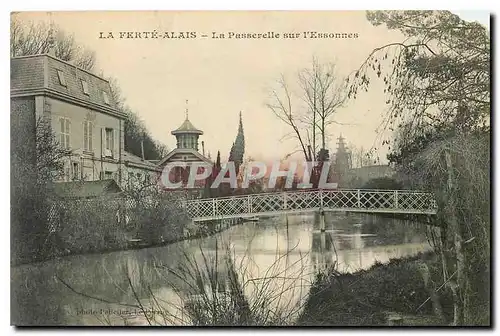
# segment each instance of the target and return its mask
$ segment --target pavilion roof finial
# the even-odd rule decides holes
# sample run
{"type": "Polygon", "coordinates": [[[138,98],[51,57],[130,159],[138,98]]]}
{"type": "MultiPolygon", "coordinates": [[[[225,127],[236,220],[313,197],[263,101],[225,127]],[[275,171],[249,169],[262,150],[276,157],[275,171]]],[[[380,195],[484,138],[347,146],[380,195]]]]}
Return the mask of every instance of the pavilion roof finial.
{"type": "Polygon", "coordinates": [[[186,116],[186,120],[188,120],[188,112],[189,114],[188,107],[188,101],[186,98],[186,107],[185,112],[186,116]]]}

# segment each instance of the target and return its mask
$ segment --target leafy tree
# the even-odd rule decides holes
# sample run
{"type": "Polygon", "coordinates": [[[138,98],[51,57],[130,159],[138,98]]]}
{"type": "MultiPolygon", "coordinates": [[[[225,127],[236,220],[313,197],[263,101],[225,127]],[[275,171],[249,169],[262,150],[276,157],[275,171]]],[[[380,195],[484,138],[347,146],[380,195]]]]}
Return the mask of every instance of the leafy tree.
{"type": "Polygon", "coordinates": [[[485,27],[477,23],[465,21],[447,11],[377,11],[367,13],[368,19],[375,25],[385,24],[388,29],[395,29],[403,33],[407,39],[401,42],[394,42],[375,49],[356,72],[349,77],[350,86],[349,97],[355,98],[361,89],[367,90],[374,77],[383,79],[387,96],[388,112],[385,119],[385,129],[397,131],[389,159],[405,170],[416,184],[434,193],[438,206],[438,218],[444,224],[434,248],[441,256],[443,267],[443,282],[454,297],[454,325],[489,324],[489,261],[490,250],[489,186],[490,128],[490,39],[485,27]]]}
{"type": "Polygon", "coordinates": [[[394,42],[374,49],[359,69],[349,77],[350,86],[349,97],[354,98],[359,94],[359,90],[367,90],[374,78],[382,78],[385,85],[384,91],[387,96],[388,113],[385,122],[388,129],[393,130],[405,123],[408,127],[398,140],[399,146],[403,146],[417,135],[421,135],[421,130],[432,128],[437,130],[450,129],[466,134],[479,130],[489,130],[490,92],[490,39],[486,28],[478,23],[461,20],[458,16],[447,11],[368,11],[367,18],[376,26],[385,24],[388,29],[394,29],[403,33],[406,38],[403,42],[394,42]]]}
{"type": "Polygon", "coordinates": [[[50,121],[42,117],[34,121],[34,137],[25,137],[19,127],[26,128],[27,124],[23,122],[17,123],[16,121],[31,117],[13,114],[11,123],[12,135],[11,142],[12,146],[11,157],[11,178],[12,254],[12,263],[29,262],[45,259],[51,252],[54,247],[51,240],[54,237],[50,234],[56,229],[51,227],[49,218],[51,205],[50,201],[52,181],[63,175],[63,159],[70,156],[70,152],[61,148],[50,126],[50,121]]]}
{"type": "Polygon", "coordinates": [[[403,189],[403,184],[394,179],[389,177],[382,177],[380,178],[374,178],[369,180],[363,185],[361,189],[372,189],[393,190],[398,190],[403,189]]]}

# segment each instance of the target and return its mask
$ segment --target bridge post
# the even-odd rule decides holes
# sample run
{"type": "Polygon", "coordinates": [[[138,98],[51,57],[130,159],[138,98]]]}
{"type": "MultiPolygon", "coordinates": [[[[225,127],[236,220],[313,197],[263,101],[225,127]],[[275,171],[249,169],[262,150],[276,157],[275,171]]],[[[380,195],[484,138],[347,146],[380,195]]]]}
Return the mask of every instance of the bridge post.
{"type": "Polygon", "coordinates": [[[398,190],[394,191],[394,208],[397,209],[398,207],[398,191],[396,191],[398,190]]]}
{"type": "Polygon", "coordinates": [[[252,204],[251,199],[251,195],[248,195],[247,198],[247,211],[248,213],[252,213],[252,209],[251,204],[252,204]]]}
{"type": "Polygon", "coordinates": [[[360,208],[361,208],[361,196],[360,189],[358,189],[357,192],[357,207],[360,208]]]}
{"type": "Polygon", "coordinates": [[[319,198],[319,212],[318,210],[319,216],[319,220],[320,232],[325,232],[326,229],[325,226],[324,210],[323,195],[322,189],[320,189],[317,193],[317,194],[319,198]]]}
{"type": "Polygon", "coordinates": [[[321,232],[325,232],[326,231],[325,222],[325,217],[323,208],[320,208],[319,212],[320,222],[320,230],[321,232]]]}
{"type": "Polygon", "coordinates": [[[283,194],[283,210],[286,210],[287,208],[287,194],[285,191],[283,194]]]}
{"type": "Polygon", "coordinates": [[[216,200],[214,197],[212,200],[212,217],[214,217],[215,219],[216,215],[216,200]]]}

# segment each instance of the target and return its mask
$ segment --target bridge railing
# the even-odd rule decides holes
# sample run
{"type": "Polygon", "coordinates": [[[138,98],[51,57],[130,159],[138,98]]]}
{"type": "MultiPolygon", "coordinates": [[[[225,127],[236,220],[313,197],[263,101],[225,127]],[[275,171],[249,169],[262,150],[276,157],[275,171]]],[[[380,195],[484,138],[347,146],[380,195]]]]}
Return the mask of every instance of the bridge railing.
{"type": "Polygon", "coordinates": [[[232,217],[238,215],[307,210],[314,209],[357,211],[390,212],[397,213],[405,212],[410,213],[434,213],[437,207],[432,194],[426,192],[405,190],[337,189],[335,190],[315,190],[267,193],[204,199],[190,200],[185,203],[186,209],[192,218],[217,218],[232,217]]]}

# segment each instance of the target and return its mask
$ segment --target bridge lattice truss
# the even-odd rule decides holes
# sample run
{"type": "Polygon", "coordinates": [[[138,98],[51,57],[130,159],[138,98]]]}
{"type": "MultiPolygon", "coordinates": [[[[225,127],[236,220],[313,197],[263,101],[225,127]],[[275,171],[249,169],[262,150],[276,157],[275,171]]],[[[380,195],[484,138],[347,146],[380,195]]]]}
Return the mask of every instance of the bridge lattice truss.
{"type": "Polygon", "coordinates": [[[437,206],[432,194],[418,191],[400,190],[350,190],[340,189],[338,190],[323,190],[267,193],[204,199],[190,200],[185,203],[186,210],[191,218],[195,221],[201,221],[215,219],[241,217],[250,217],[258,215],[322,210],[327,211],[367,212],[376,213],[425,214],[431,215],[436,213],[437,206]]]}

